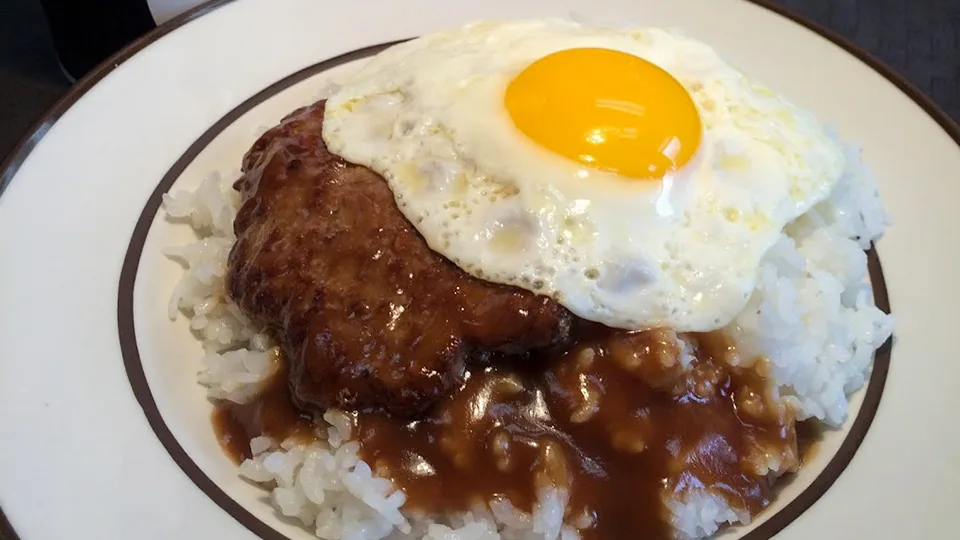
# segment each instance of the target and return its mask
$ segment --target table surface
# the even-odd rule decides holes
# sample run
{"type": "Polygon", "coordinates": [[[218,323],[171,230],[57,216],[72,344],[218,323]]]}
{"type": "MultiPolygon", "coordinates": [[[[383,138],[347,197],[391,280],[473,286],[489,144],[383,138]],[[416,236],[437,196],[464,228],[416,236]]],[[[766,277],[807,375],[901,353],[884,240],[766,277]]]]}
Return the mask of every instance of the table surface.
{"type": "MultiPolygon", "coordinates": [[[[902,73],[956,120],[960,121],[960,0],[772,0],[777,3],[840,33],[902,73]]],[[[28,129],[70,86],[60,70],[38,0],[1,0],[0,5],[0,156],[6,156],[28,129]]]]}

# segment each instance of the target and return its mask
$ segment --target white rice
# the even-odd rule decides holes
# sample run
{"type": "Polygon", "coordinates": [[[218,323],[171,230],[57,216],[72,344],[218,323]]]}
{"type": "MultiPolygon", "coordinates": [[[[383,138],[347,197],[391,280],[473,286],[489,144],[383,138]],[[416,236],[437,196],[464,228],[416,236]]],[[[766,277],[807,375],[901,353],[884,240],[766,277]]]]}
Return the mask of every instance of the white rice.
{"type": "Polygon", "coordinates": [[[556,490],[543,494],[532,516],[519,511],[505,501],[492,501],[489,507],[438,519],[405,514],[401,510],[406,495],[394,489],[389,481],[374,476],[369,466],[357,457],[358,443],[350,441],[350,423],[340,411],[328,411],[323,418],[330,425],[328,438],[308,444],[277,445],[275,441],[262,437],[251,442],[254,458],[241,463],[240,474],[253,481],[273,486],[271,501],[282,515],[298,519],[313,530],[319,538],[352,540],[389,538],[394,539],[421,538],[432,540],[539,540],[545,538],[571,540],[579,537],[572,528],[562,526],[563,501],[556,490]]]}
{"type": "MultiPolygon", "coordinates": [[[[856,149],[849,149],[849,171],[829,198],[792,224],[764,260],[756,290],[745,309],[727,330],[736,338],[742,366],[766,356],[782,397],[797,408],[800,419],[815,418],[839,426],[846,418],[849,394],[861,388],[869,376],[873,352],[891,335],[893,320],[872,304],[864,250],[880,237],[887,220],[873,179],[861,163],[856,149]]],[[[574,528],[563,524],[566,494],[552,489],[541,493],[532,516],[519,511],[505,501],[494,501],[469,513],[447,516],[414,516],[401,510],[406,497],[386,480],[374,476],[369,466],[360,460],[343,413],[328,410],[319,441],[309,444],[292,444],[260,438],[250,442],[254,458],[242,463],[239,474],[272,490],[272,502],[280,514],[298,519],[321,539],[364,540],[423,538],[427,540],[572,540],[580,537],[574,528]]],[[[171,298],[170,316],[181,312],[190,317],[190,325],[207,350],[198,378],[214,398],[246,402],[276,370],[269,343],[225,297],[224,282],[227,255],[235,239],[231,228],[238,204],[238,195],[214,173],[195,191],[163,196],[168,217],[190,223],[200,237],[197,242],[165,252],[185,264],[185,271],[171,298]]],[[[720,496],[704,491],[690,491],[667,503],[678,538],[701,538],[713,534],[724,523],[747,523],[749,515],[738,515],[720,496]]],[[[770,470],[776,474],[779,464],[772,460],[770,470]]]]}
{"type": "Polygon", "coordinates": [[[770,358],[773,380],[779,383],[782,396],[798,406],[798,419],[816,418],[836,427],[846,419],[849,394],[861,388],[868,378],[874,353],[892,334],[893,319],[873,305],[864,250],[881,236],[888,219],[880,200],[875,181],[860,159],[858,149],[847,147],[848,170],[830,197],[788,226],[786,232],[762,263],[756,291],[745,308],[728,330],[736,339],[742,359],[770,358]]]}

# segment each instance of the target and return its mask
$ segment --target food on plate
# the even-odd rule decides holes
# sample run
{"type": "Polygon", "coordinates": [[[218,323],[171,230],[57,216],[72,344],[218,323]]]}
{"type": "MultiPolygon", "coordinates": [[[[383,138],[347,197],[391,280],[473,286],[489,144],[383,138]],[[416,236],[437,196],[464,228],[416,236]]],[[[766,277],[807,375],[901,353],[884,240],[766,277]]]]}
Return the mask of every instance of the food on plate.
{"type": "Polygon", "coordinates": [[[729,524],[750,524],[776,496],[776,480],[803,467],[798,425],[843,425],[850,395],[865,384],[875,351],[892,335],[892,318],[873,306],[864,251],[882,235],[886,220],[875,183],[855,151],[812,116],[725,63],[709,46],[673,31],[651,28],[619,29],[545,19],[474,23],[388,48],[343,81],[325,100],[298,109],[261,137],[247,153],[234,191],[212,176],[196,190],[165,197],[167,215],[191,221],[201,240],[169,252],[187,265],[171,301],[171,313],[186,312],[207,349],[199,379],[219,402],[214,418],[215,430],[247,479],[270,487],[275,508],[327,539],[486,539],[704,538],[729,524]]]}
{"type": "Polygon", "coordinates": [[[235,222],[237,241],[230,255],[227,278],[228,292],[246,314],[278,338],[289,366],[293,396],[301,406],[320,411],[330,407],[357,409],[382,408],[401,416],[422,412],[443,395],[462,385],[467,364],[496,352],[520,354],[566,340],[571,314],[547,297],[469,276],[429,247],[397,208],[390,190],[381,177],[368,169],[350,164],[328,152],[321,136],[325,108],[320,104],[300,110],[263,136],[245,157],[244,174],[237,184],[243,201],[235,222]]]}
{"type": "Polygon", "coordinates": [[[472,25],[401,44],[377,55],[328,100],[323,134],[331,152],[383,174],[396,196],[398,206],[434,249],[476,276],[549,295],[580,317],[621,328],[638,329],[667,326],[683,331],[707,331],[727,325],[743,308],[755,287],[759,261],[780,236],[781,228],[825,197],[843,172],[843,153],[814,118],[726,65],[706,45],[660,30],[612,32],[557,20],[524,23],[472,25]]]}

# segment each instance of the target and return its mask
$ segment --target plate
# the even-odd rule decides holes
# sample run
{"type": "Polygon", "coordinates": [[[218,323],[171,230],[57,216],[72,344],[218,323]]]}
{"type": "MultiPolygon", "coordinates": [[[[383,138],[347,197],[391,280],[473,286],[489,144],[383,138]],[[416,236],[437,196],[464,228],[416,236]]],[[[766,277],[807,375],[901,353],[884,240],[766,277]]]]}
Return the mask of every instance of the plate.
{"type": "Polygon", "coordinates": [[[896,342],[879,351],[869,385],[855,396],[845,428],[826,434],[816,457],[752,526],[728,531],[723,538],[946,538],[953,535],[951,512],[960,502],[960,436],[951,405],[960,366],[953,358],[960,257],[949,236],[960,227],[955,201],[960,199],[960,129],[909,84],[832,33],[758,3],[739,0],[527,1],[490,0],[460,5],[425,0],[377,1],[328,8],[312,0],[214,1],[173,20],[125,49],[82,81],[43,119],[2,168],[0,207],[0,300],[5,308],[0,323],[0,503],[8,523],[0,522],[0,534],[27,540],[46,538],[311,538],[298,524],[278,518],[264,499],[267,493],[241,480],[218,445],[210,425],[211,405],[195,378],[201,352],[182,317],[172,323],[166,316],[167,300],[180,271],[160,250],[190,239],[190,228],[164,220],[159,197],[168,190],[195,187],[212,171],[235,175],[241,155],[262,131],[292,109],[316,99],[326,85],[387,44],[478,18],[589,14],[590,19],[678,27],[707,42],[743,70],[835,125],[844,138],[860,144],[894,222],[870,262],[877,305],[896,308],[896,342]]]}

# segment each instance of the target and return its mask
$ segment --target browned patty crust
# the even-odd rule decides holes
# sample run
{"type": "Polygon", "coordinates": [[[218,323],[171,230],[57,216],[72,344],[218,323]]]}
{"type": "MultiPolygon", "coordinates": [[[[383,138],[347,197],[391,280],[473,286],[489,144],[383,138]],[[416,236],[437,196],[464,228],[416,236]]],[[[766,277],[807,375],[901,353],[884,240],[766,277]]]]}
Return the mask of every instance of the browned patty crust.
{"type": "Polygon", "coordinates": [[[491,352],[517,354],[558,343],[568,336],[572,315],[549,298],[516,288],[475,279],[432,250],[399,210],[385,179],[367,168],[350,164],[328,151],[322,139],[323,101],[294,112],[255,143],[243,160],[243,175],[234,186],[242,193],[242,204],[234,224],[237,240],[228,258],[227,291],[249,318],[267,327],[280,343],[289,365],[290,385],[295,400],[306,408],[382,409],[394,415],[415,415],[463,383],[465,366],[491,352]]]}

